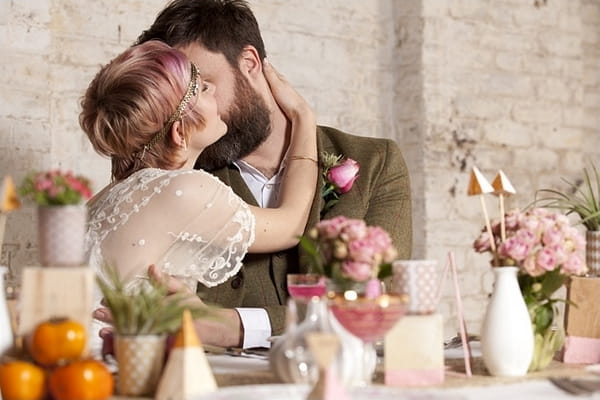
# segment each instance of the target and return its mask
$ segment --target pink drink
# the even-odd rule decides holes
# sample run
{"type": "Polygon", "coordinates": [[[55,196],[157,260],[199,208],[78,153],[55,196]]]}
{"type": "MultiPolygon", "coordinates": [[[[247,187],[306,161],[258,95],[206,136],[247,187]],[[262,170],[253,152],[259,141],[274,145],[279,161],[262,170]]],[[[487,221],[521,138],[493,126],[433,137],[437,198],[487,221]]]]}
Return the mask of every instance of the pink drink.
{"type": "Polygon", "coordinates": [[[373,342],[383,338],[384,336],[404,314],[405,308],[404,304],[400,302],[392,302],[386,307],[380,306],[377,302],[365,300],[363,301],[334,301],[330,306],[334,315],[341,325],[354,335],[366,342],[373,342]]]}
{"type": "Polygon", "coordinates": [[[326,290],[326,286],[324,284],[304,285],[301,284],[297,285],[293,285],[288,284],[288,289],[289,293],[294,299],[301,300],[310,300],[314,296],[321,297],[325,294],[326,290]]]}

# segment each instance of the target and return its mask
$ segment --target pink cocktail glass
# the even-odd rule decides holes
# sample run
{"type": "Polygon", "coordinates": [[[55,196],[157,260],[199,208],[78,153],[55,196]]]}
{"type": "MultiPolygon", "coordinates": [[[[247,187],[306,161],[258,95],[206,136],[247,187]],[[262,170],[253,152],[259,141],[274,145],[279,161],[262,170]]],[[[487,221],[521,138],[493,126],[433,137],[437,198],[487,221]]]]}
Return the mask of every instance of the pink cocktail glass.
{"type": "Polygon", "coordinates": [[[313,296],[322,297],[326,291],[326,286],[325,279],[323,276],[316,274],[287,274],[287,285],[290,296],[294,299],[301,302],[308,302],[313,296]]]}
{"type": "MultiPolygon", "coordinates": [[[[385,294],[375,298],[368,298],[361,296],[357,296],[355,292],[350,291],[343,294],[336,294],[330,297],[329,304],[331,311],[338,321],[344,328],[355,336],[362,340],[365,347],[364,355],[370,353],[366,350],[372,346],[375,341],[382,339],[385,335],[405,313],[405,309],[406,299],[402,296],[389,295],[385,294]]],[[[369,372],[369,376],[364,376],[363,384],[367,385],[371,383],[372,377],[369,372]]]]}

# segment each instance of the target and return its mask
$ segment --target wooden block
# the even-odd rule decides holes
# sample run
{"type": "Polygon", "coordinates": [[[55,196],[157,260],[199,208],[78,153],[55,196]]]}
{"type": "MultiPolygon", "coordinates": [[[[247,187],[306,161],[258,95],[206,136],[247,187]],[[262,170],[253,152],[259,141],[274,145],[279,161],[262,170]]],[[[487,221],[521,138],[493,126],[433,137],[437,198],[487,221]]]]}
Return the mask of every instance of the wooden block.
{"type": "Polygon", "coordinates": [[[583,337],[567,336],[565,340],[565,344],[561,355],[563,363],[570,364],[598,364],[600,361],[600,339],[583,337]]]}
{"type": "Polygon", "coordinates": [[[385,383],[391,385],[415,385],[434,384],[443,382],[444,376],[443,324],[443,317],[438,313],[429,315],[409,315],[402,317],[394,327],[386,335],[384,344],[385,364],[385,383]]]}
{"type": "Polygon", "coordinates": [[[19,302],[19,323],[17,331],[20,336],[31,332],[39,323],[54,317],[66,317],[80,322],[88,330],[88,337],[90,332],[92,316],[94,281],[94,271],[88,267],[36,267],[24,267],[22,278],[22,287],[19,302]]]}
{"type": "Polygon", "coordinates": [[[593,338],[600,338],[600,277],[580,277],[572,276],[567,287],[567,299],[574,303],[577,307],[567,304],[565,308],[565,321],[566,335],[571,336],[593,338]]]}

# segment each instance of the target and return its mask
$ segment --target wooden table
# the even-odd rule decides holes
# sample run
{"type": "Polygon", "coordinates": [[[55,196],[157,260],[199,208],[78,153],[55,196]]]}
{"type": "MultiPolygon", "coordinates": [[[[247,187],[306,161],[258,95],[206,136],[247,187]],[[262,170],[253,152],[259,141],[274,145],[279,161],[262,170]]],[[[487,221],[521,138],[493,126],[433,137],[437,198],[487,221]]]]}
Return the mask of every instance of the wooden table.
{"type": "MultiPolygon", "coordinates": [[[[378,394],[382,396],[386,393],[395,393],[412,398],[447,398],[456,399],[487,398],[490,393],[504,394],[514,392],[515,400],[524,398],[525,393],[538,393],[542,397],[531,397],[543,400],[577,398],[565,393],[552,385],[546,378],[563,376],[579,377],[592,375],[581,365],[568,365],[558,361],[553,361],[551,365],[543,371],[528,374],[524,377],[510,378],[489,376],[480,357],[475,357],[472,361],[473,377],[467,378],[464,374],[464,364],[462,360],[453,358],[446,359],[447,370],[444,383],[436,386],[413,388],[395,388],[382,386],[383,376],[382,370],[376,372],[374,382],[379,388],[378,394]]],[[[231,391],[244,391],[246,386],[252,392],[261,391],[255,386],[250,387],[246,385],[274,385],[282,383],[273,373],[270,369],[267,361],[253,358],[237,357],[226,355],[209,355],[208,359],[210,363],[218,385],[224,396],[231,391]]],[[[362,393],[360,391],[353,394],[359,399],[373,395],[362,393]]],[[[132,398],[114,397],[113,400],[124,400],[132,398]]],[[[306,391],[307,388],[298,387],[298,391],[306,391]]],[[[284,400],[296,400],[293,396],[284,400]]]]}

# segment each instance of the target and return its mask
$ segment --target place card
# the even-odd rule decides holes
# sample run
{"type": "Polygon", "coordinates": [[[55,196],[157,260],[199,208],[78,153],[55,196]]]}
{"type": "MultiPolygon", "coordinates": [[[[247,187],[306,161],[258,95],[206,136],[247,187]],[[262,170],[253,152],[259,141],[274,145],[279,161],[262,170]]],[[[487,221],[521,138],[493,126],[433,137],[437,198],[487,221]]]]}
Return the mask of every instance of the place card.
{"type": "Polygon", "coordinates": [[[445,371],[443,341],[443,319],[440,313],[425,315],[404,315],[385,337],[384,346],[385,359],[384,363],[385,373],[385,384],[396,386],[412,386],[427,385],[443,383],[445,371]]]}

